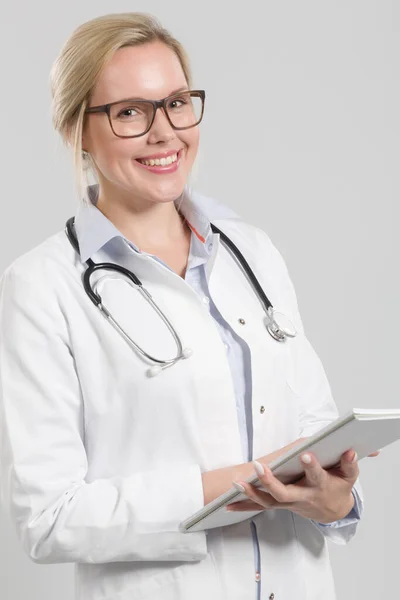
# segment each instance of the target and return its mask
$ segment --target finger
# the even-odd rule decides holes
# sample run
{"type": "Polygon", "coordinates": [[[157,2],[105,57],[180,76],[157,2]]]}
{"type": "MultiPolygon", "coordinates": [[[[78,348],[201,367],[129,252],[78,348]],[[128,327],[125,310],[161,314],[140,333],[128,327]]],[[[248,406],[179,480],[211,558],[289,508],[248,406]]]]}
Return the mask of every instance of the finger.
{"type": "Polygon", "coordinates": [[[273,504],[276,504],[276,500],[266,491],[262,488],[257,488],[256,486],[252,485],[247,482],[240,481],[234,483],[236,488],[238,483],[244,491],[242,492],[246,494],[248,500],[244,500],[243,502],[250,501],[259,505],[263,508],[267,508],[273,504]]]}
{"type": "MultiPolygon", "coordinates": [[[[257,461],[253,461],[254,467],[263,489],[267,491],[277,502],[282,503],[290,504],[297,502],[303,498],[303,494],[301,489],[294,485],[285,485],[276,478],[271,471],[268,466],[257,461]]],[[[256,501],[257,501],[256,496],[250,496],[256,501]]],[[[256,487],[252,486],[257,491],[256,487]]]]}
{"type": "Polygon", "coordinates": [[[354,483],[359,475],[358,458],[357,453],[353,450],[349,450],[342,455],[340,463],[342,471],[346,479],[354,483]]]}
{"type": "Polygon", "coordinates": [[[381,451],[379,450],[370,454],[368,454],[368,457],[375,457],[379,455],[381,451]]]}
{"type": "Polygon", "coordinates": [[[261,506],[261,505],[251,500],[246,500],[244,501],[235,502],[227,506],[226,505],[226,510],[233,512],[239,511],[262,511],[272,507],[265,506],[261,506]]]}
{"type": "Polygon", "coordinates": [[[326,480],[327,476],[326,471],[322,467],[316,457],[312,453],[307,452],[301,456],[301,461],[305,472],[305,476],[309,484],[313,487],[321,487],[326,480]]]}
{"type": "Polygon", "coordinates": [[[274,509],[293,509],[293,503],[278,503],[277,501],[273,501],[276,503],[265,506],[263,506],[253,501],[249,500],[247,501],[241,501],[232,503],[226,506],[226,510],[233,512],[240,511],[260,511],[274,509]]]}

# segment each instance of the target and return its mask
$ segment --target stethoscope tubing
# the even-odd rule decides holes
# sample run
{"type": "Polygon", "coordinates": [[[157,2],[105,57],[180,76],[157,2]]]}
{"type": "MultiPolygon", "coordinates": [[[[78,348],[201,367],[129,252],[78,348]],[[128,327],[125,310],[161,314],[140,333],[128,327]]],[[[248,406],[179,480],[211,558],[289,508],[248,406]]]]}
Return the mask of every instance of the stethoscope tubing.
{"type": "Polygon", "coordinates": [[[255,290],[258,297],[266,313],[272,308],[272,304],[266,295],[263,289],[246,259],[238,248],[228,236],[212,223],[211,224],[212,231],[219,234],[222,240],[238,260],[244,272],[250,280],[251,284],[255,290]]]}
{"type": "MultiPolygon", "coordinates": [[[[104,262],[100,263],[96,263],[90,258],[86,261],[87,267],[83,275],[83,284],[86,293],[93,303],[103,314],[127,341],[144,357],[151,360],[156,363],[164,365],[174,364],[178,359],[183,357],[183,349],[181,341],[169,319],[154,301],[150,293],[144,288],[142,283],[138,277],[131,271],[115,263],[104,262]],[[96,270],[101,270],[116,271],[128,277],[145,299],[149,302],[168,328],[174,339],[177,346],[178,352],[177,357],[170,359],[159,359],[144,351],[124,330],[103,304],[101,296],[94,291],[90,283],[90,278],[96,270]]],[[[78,254],[80,254],[79,245],[76,236],[73,231],[74,217],[67,220],[66,229],[66,233],[69,240],[78,254]]]]}
{"type": "MultiPolygon", "coordinates": [[[[86,261],[87,267],[83,275],[83,285],[86,293],[92,302],[102,313],[127,342],[131,344],[140,355],[156,364],[150,370],[151,375],[157,374],[159,370],[172,365],[184,358],[188,358],[193,352],[188,348],[184,349],[180,339],[169,319],[155,302],[150,293],[144,288],[140,279],[131,271],[115,263],[104,262],[96,263],[90,258],[86,261]],[[92,274],[98,270],[116,271],[127,277],[151,305],[167,327],[173,337],[177,347],[177,355],[170,359],[158,359],[145,351],[129,336],[103,304],[101,296],[93,290],[90,281],[92,274]]],[[[228,236],[211,222],[212,233],[217,233],[239,263],[244,273],[250,282],[269,319],[267,330],[274,339],[280,342],[286,341],[286,337],[295,337],[295,333],[286,332],[280,329],[274,318],[272,304],[265,293],[247,261],[241,252],[228,236]]],[[[74,229],[74,216],[66,221],[65,233],[76,252],[80,255],[79,244],[74,229]]]]}

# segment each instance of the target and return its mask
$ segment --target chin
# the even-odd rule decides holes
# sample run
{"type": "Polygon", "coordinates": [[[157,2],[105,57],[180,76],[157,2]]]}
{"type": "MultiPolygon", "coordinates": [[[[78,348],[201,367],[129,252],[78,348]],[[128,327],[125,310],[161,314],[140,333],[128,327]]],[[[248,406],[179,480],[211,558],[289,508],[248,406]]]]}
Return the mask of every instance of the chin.
{"type": "Polygon", "coordinates": [[[160,202],[165,203],[173,201],[180,197],[184,190],[186,182],[185,181],[178,184],[168,185],[160,185],[148,191],[146,195],[151,201],[156,202],[160,202]]]}

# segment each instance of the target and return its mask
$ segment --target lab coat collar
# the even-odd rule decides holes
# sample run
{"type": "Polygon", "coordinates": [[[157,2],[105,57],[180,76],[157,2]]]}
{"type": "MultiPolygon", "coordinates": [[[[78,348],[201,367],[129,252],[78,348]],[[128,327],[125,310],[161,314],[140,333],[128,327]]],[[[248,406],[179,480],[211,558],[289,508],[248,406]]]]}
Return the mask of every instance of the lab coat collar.
{"type": "MultiPolygon", "coordinates": [[[[96,206],[100,184],[92,184],[87,187],[87,193],[90,203],[80,202],[75,219],[75,227],[80,249],[81,261],[85,262],[113,238],[118,237],[124,238],[123,234],[114,225],[96,206]]],[[[186,185],[183,194],[174,202],[185,218],[196,237],[202,244],[206,250],[212,230],[209,222],[220,219],[236,219],[240,218],[233,210],[211,198],[203,195],[186,185]]],[[[139,250],[130,240],[129,243],[134,249],[139,250]]]]}

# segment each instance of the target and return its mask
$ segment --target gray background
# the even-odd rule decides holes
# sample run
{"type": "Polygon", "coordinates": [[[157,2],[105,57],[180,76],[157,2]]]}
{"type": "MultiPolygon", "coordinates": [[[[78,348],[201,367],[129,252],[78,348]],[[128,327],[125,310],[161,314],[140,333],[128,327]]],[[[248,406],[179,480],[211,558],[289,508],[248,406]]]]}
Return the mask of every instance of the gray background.
{"type": "MultiPolygon", "coordinates": [[[[75,2],[64,3],[26,0],[2,7],[1,32],[2,200],[0,271],[15,258],[62,228],[67,217],[75,212],[76,200],[70,158],[51,128],[48,72],[62,44],[77,25],[100,14],[136,10],[154,13],[183,42],[192,60],[195,86],[207,89],[207,103],[195,180],[196,188],[229,204],[249,221],[264,228],[285,257],[295,286],[306,330],[324,365],[340,411],[353,407],[399,407],[399,341],[400,337],[398,264],[399,182],[399,2],[385,0],[205,2],[198,1],[75,2]]],[[[400,444],[396,442],[375,459],[365,459],[360,466],[367,507],[356,537],[347,547],[330,546],[339,600],[398,598],[398,542],[400,526],[396,516],[399,492],[400,444]]],[[[73,600],[73,565],[34,565],[23,553],[5,513],[0,513],[0,597],[9,600],[73,600]]]]}

